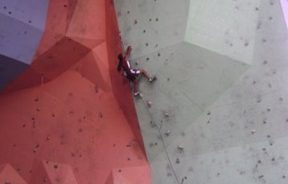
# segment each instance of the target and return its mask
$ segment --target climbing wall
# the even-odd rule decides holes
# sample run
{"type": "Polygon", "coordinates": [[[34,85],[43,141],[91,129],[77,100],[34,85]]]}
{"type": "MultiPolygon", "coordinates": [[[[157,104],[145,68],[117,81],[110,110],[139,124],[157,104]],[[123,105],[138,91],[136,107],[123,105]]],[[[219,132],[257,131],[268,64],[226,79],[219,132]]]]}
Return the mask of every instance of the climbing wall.
{"type": "Polygon", "coordinates": [[[287,113],[287,101],[288,41],[287,29],[283,12],[288,11],[280,1],[275,0],[253,1],[249,0],[239,1],[204,1],[192,0],[188,1],[142,0],[115,0],[120,30],[124,46],[130,45],[134,48],[131,59],[134,67],[143,68],[159,78],[152,86],[143,79],[139,87],[144,95],[143,99],[136,98],[135,102],[146,149],[152,170],[153,184],[168,184],[203,183],[215,184],[246,183],[287,183],[288,154],[287,133],[288,120],[287,113]]]}
{"type": "Polygon", "coordinates": [[[0,89],[3,89],[8,83],[14,79],[27,68],[31,63],[45,28],[45,23],[47,14],[48,4],[48,0],[30,0],[26,1],[16,0],[11,1],[7,0],[1,0],[0,3],[0,71],[0,89]]]}
{"type": "MultiPolygon", "coordinates": [[[[26,48],[31,51],[30,56],[26,58],[29,65],[20,75],[14,71],[19,71],[10,57],[0,61],[7,62],[2,65],[12,67],[7,70],[15,73],[14,80],[8,83],[0,94],[0,183],[7,184],[95,184],[109,184],[132,183],[147,184],[151,183],[150,174],[150,168],[147,160],[136,114],[128,83],[116,70],[117,63],[116,58],[121,49],[121,45],[114,6],[113,2],[104,0],[62,0],[38,1],[32,6],[28,5],[26,1],[9,0],[0,2],[5,4],[7,11],[20,10],[19,17],[20,21],[24,21],[22,13],[32,16],[31,23],[34,27],[41,25],[46,27],[38,46],[33,50],[23,45],[19,48],[16,42],[5,42],[3,48],[16,47],[11,52],[11,56],[26,53],[26,48]],[[37,14],[43,9],[36,9],[39,4],[47,6],[47,18],[41,19],[41,23],[34,25],[34,22],[40,21],[41,16],[37,14]],[[28,7],[33,9],[25,12],[28,7]]],[[[11,28],[12,20],[5,22],[8,32],[19,31],[23,30],[11,28]]],[[[4,40],[8,38],[0,20],[0,33],[4,40]]],[[[14,37],[20,42],[25,39],[14,37]]],[[[33,36],[38,36],[26,31],[33,36]]],[[[30,44],[35,40],[30,39],[30,44]]],[[[1,77],[3,73],[1,69],[0,73],[1,77]]]]}
{"type": "Polygon", "coordinates": [[[284,0],[281,0],[281,4],[282,10],[286,24],[286,25],[288,29],[288,11],[287,13],[288,6],[288,2],[284,0]]]}

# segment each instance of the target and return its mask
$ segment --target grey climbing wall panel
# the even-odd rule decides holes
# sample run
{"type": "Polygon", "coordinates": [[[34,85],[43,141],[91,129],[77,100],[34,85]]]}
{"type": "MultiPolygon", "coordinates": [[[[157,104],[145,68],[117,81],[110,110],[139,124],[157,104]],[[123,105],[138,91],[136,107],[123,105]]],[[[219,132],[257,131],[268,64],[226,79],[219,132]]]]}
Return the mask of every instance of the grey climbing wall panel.
{"type": "Polygon", "coordinates": [[[117,12],[122,39],[124,46],[127,46],[128,44],[132,45],[134,49],[132,54],[134,58],[146,55],[156,50],[182,42],[184,39],[184,35],[186,28],[186,22],[188,13],[189,5],[189,0],[180,0],[182,1],[168,0],[165,1],[161,0],[143,0],[139,1],[131,0],[114,0],[115,4],[117,8],[117,12]]]}
{"type": "Polygon", "coordinates": [[[185,40],[189,42],[230,57],[242,62],[250,64],[252,63],[253,59],[256,29],[258,25],[259,7],[260,0],[251,1],[251,0],[234,1],[228,0],[191,0],[189,10],[189,15],[187,19],[187,27],[185,35],[185,40]]]}
{"type": "Polygon", "coordinates": [[[140,85],[141,90],[144,95],[143,99],[135,99],[136,106],[146,150],[150,161],[154,184],[182,184],[195,183],[224,184],[287,183],[288,153],[287,133],[288,121],[287,111],[288,103],[287,99],[288,45],[288,34],[281,8],[280,2],[275,0],[253,1],[200,1],[196,0],[171,2],[162,0],[115,0],[117,8],[121,34],[125,46],[130,44],[136,49],[132,56],[133,66],[146,69],[151,73],[157,75],[158,79],[152,86],[143,79],[140,85]],[[172,26],[168,29],[154,28],[155,22],[149,24],[149,17],[156,17],[163,15],[158,21],[159,27],[165,27],[168,21],[171,26],[181,22],[180,26],[172,26]],[[186,28],[179,33],[183,35],[176,38],[172,36],[164,36],[171,32],[176,32],[179,27],[186,28]],[[180,15],[188,15],[179,22],[176,17],[178,9],[180,15]],[[165,10],[168,6],[171,11],[165,21],[165,10]],[[159,36],[147,33],[160,31],[159,36]],[[156,43],[160,47],[153,47],[156,43]],[[137,18],[137,24],[133,22],[137,18]],[[181,9],[175,7],[186,7],[181,9]]]}

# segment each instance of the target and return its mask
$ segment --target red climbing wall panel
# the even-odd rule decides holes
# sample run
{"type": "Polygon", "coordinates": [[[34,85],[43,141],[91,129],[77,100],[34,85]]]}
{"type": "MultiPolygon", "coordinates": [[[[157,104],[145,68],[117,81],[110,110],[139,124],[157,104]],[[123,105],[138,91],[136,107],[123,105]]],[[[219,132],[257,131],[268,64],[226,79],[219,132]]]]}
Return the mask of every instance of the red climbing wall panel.
{"type": "Polygon", "coordinates": [[[8,86],[0,98],[0,183],[21,183],[39,184],[43,183],[82,184],[128,183],[147,184],[151,183],[150,178],[150,172],[142,141],[135,111],[128,84],[116,70],[117,55],[121,50],[121,46],[114,9],[113,2],[109,0],[50,0],[49,10],[45,32],[32,65],[26,72],[8,86]]]}

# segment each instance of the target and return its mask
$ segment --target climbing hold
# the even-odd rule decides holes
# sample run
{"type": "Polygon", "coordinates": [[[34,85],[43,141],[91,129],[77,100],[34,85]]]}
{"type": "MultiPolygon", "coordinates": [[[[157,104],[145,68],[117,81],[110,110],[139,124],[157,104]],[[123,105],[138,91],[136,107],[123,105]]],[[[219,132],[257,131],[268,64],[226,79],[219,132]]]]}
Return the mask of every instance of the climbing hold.
{"type": "Polygon", "coordinates": [[[169,117],[169,113],[168,112],[164,112],[164,115],[167,119],[169,117]]]}
{"type": "Polygon", "coordinates": [[[152,102],[148,100],[146,103],[147,103],[148,108],[151,108],[152,106],[152,102]]]}
{"type": "Polygon", "coordinates": [[[166,134],[164,135],[168,137],[170,134],[171,133],[170,130],[168,130],[164,133],[166,134]]]}
{"type": "Polygon", "coordinates": [[[151,127],[154,128],[158,126],[154,123],[156,122],[150,121],[151,127]]]}
{"type": "Polygon", "coordinates": [[[180,153],[183,153],[184,151],[184,147],[180,145],[179,146],[178,144],[177,149],[180,153]]]}

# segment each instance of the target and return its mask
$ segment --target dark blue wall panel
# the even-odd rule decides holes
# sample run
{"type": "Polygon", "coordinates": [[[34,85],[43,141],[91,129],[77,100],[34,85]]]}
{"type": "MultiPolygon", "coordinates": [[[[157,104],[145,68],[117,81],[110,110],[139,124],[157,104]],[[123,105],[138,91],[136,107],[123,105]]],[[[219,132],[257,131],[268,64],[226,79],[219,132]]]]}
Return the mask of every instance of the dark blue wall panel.
{"type": "Polygon", "coordinates": [[[30,66],[26,64],[18,61],[14,59],[7,57],[3,55],[0,55],[0,90],[2,90],[8,83],[14,79],[27,68],[30,66]]]}

